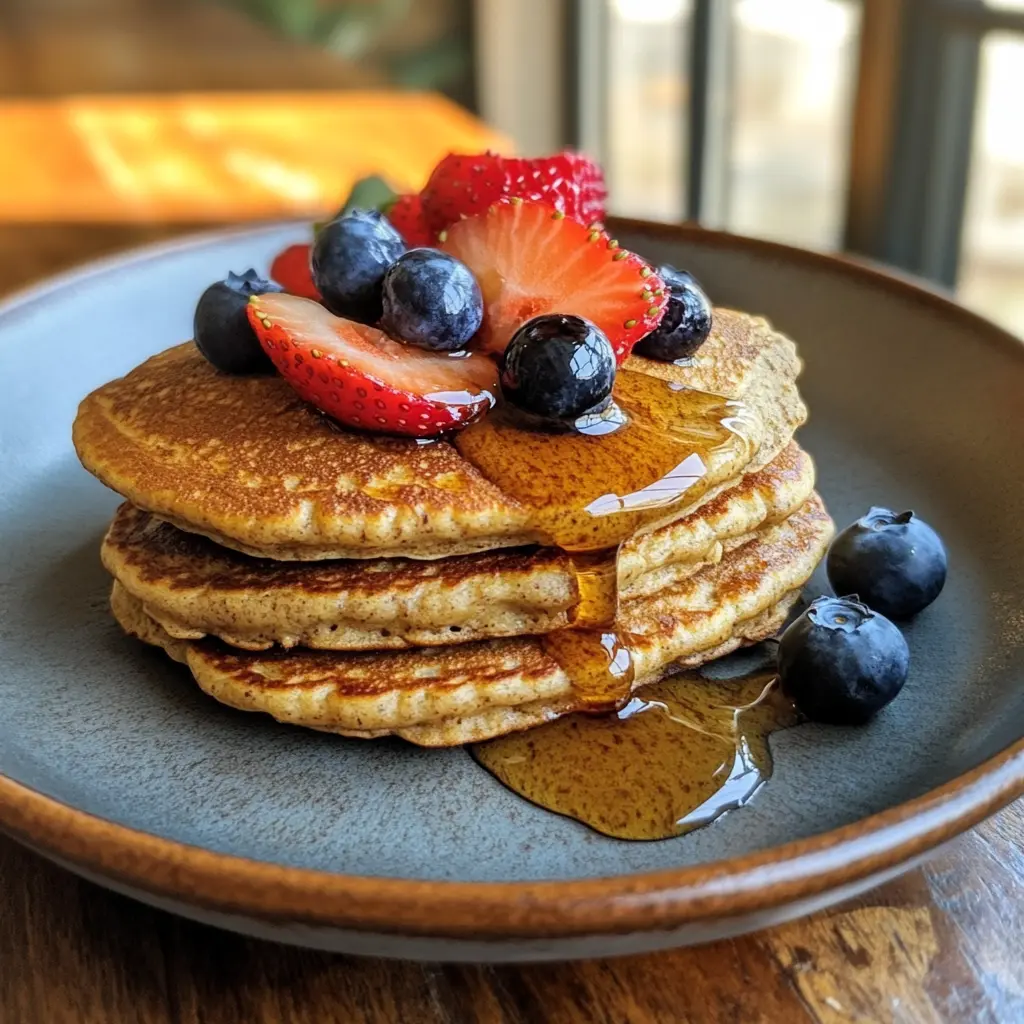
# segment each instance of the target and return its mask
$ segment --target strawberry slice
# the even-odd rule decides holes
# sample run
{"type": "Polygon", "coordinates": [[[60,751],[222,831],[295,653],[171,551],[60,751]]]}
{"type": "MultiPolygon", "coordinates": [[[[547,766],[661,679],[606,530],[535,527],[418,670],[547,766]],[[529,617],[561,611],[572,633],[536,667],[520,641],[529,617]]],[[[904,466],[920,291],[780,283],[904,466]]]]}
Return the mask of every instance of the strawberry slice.
{"type": "Polygon", "coordinates": [[[475,344],[486,351],[501,353],[516,330],[529,319],[544,313],[574,314],[591,320],[607,335],[621,364],[636,342],[658,326],[667,303],[666,287],[642,258],[622,248],[603,231],[581,225],[544,204],[513,199],[490,207],[483,215],[460,221],[449,228],[439,246],[466,264],[475,275],[483,293],[486,314],[475,344]]]}
{"type": "Polygon", "coordinates": [[[427,225],[424,219],[420,196],[416,194],[399,195],[392,205],[384,211],[389,221],[401,235],[410,248],[436,246],[438,236],[427,225]]]}
{"type": "Polygon", "coordinates": [[[436,166],[421,194],[423,213],[428,226],[437,233],[460,219],[484,213],[494,202],[513,197],[547,203],[571,218],[587,225],[604,219],[606,192],[602,173],[598,165],[579,154],[568,151],[552,156],[534,159],[506,157],[488,152],[476,155],[449,154],[436,166]]]}
{"type": "Polygon", "coordinates": [[[312,279],[310,267],[310,244],[302,243],[289,246],[275,257],[270,267],[270,277],[291,294],[320,301],[321,297],[312,279]]]}
{"type": "Polygon", "coordinates": [[[335,316],[319,303],[283,293],[270,293],[252,297],[246,311],[262,347],[288,382],[301,397],[343,424],[376,432],[428,437],[465,427],[490,409],[498,392],[496,366],[484,355],[461,353],[435,353],[396,342],[379,330],[335,316]]]}

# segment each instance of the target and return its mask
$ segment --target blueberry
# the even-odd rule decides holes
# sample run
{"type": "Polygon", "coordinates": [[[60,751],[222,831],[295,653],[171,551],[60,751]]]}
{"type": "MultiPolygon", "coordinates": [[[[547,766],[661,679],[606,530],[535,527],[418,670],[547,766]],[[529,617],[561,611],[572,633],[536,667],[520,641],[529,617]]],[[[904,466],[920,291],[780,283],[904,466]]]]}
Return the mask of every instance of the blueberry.
{"type": "Polygon", "coordinates": [[[659,275],[670,290],[669,300],[662,320],[658,327],[634,346],[634,352],[648,358],[669,362],[692,356],[709,336],[712,325],[712,308],[709,300],[692,275],[667,264],[658,269],[659,275]]]}
{"type": "Polygon", "coordinates": [[[382,289],[384,276],[388,268],[405,250],[405,244],[401,236],[384,216],[376,211],[355,210],[325,224],[317,233],[311,256],[312,275],[324,303],[336,315],[367,324],[376,324],[382,314],[382,289]]]}
{"type": "Polygon", "coordinates": [[[548,420],[571,420],[607,404],[610,397],[616,369],[615,353],[608,339],[596,325],[578,315],[546,314],[531,319],[514,334],[503,355],[500,368],[500,380],[505,398],[523,410],[548,420]]]}
{"type": "Polygon", "coordinates": [[[820,597],[781,636],[778,653],[778,669],[782,689],[806,716],[816,721],[837,724],[863,724],[896,697],[905,683],[909,666],[909,650],[902,634],[892,622],[852,597],[838,598],[820,597]]]}
{"type": "Polygon", "coordinates": [[[250,269],[239,275],[230,272],[225,280],[211,285],[202,294],[195,309],[193,331],[195,343],[204,357],[217,368],[227,373],[240,374],[273,371],[273,365],[264,352],[248,320],[246,309],[250,296],[283,290],[278,284],[260,278],[254,269],[250,269]]]}
{"type": "Polygon", "coordinates": [[[391,337],[431,350],[451,351],[463,348],[479,328],[483,317],[483,299],[478,283],[469,268],[453,257],[436,249],[417,248],[404,253],[389,268],[384,277],[382,326],[391,337]]]}
{"type": "Polygon", "coordinates": [[[685,270],[681,270],[670,264],[662,264],[656,272],[664,284],[674,291],[686,288],[692,288],[703,292],[703,288],[692,274],[685,270]]]}
{"type": "Polygon", "coordinates": [[[835,593],[856,593],[869,607],[891,618],[904,619],[916,614],[933,602],[942,590],[947,574],[947,555],[940,537],[930,526],[909,511],[897,514],[885,508],[872,507],[867,514],[838,534],[831,545],[826,561],[827,575],[835,593]]]}

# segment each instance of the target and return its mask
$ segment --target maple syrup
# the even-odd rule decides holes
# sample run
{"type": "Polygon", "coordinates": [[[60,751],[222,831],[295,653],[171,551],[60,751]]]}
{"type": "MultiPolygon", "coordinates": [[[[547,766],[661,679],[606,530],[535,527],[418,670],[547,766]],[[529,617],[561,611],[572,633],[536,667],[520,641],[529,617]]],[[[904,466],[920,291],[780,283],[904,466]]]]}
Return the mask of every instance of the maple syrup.
{"type": "Polygon", "coordinates": [[[576,819],[610,837],[633,840],[655,840],[680,835],[708,823],[749,800],[771,774],[772,764],[767,738],[771,732],[797,723],[798,714],[777,688],[773,672],[760,670],[732,680],[712,679],[698,672],[687,672],[646,687],[612,715],[574,714],[533,729],[473,745],[471,756],[507,787],[539,806],[576,819]]]}
{"type": "Polygon", "coordinates": [[[615,630],[618,602],[617,552],[622,542],[637,532],[671,519],[696,503],[718,477],[717,467],[747,462],[750,448],[743,429],[747,414],[744,404],[639,373],[620,369],[615,380],[614,403],[605,412],[579,420],[576,430],[564,432],[529,429],[510,406],[501,406],[454,438],[458,451],[486,477],[529,509],[534,528],[545,542],[570,553],[579,597],[567,628],[544,636],[541,643],[572,681],[575,708],[595,711],[619,708],[629,697],[634,676],[629,636],[615,630]]]}

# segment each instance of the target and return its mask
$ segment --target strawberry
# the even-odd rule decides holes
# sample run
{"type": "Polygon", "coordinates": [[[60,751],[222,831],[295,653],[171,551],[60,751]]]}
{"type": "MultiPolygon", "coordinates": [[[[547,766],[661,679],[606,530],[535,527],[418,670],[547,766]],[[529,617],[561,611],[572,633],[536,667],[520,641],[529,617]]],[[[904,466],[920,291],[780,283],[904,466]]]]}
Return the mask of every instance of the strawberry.
{"type": "Polygon", "coordinates": [[[445,234],[439,246],[466,264],[475,275],[483,293],[486,314],[476,343],[487,352],[502,352],[515,331],[528,320],[543,313],[575,314],[591,320],[607,335],[621,364],[636,342],[658,326],[668,300],[663,282],[640,257],[621,248],[600,229],[588,228],[544,204],[514,199],[491,206],[484,214],[457,222],[445,234]]]}
{"type": "Polygon", "coordinates": [[[262,346],[286,380],[301,397],[343,424],[376,432],[428,437],[467,426],[492,407],[497,390],[497,370],[491,359],[479,354],[433,353],[392,340],[380,330],[335,316],[318,303],[281,292],[253,296],[247,308],[247,316],[262,346]]]}
{"type": "Polygon", "coordinates": [[[320,300],[320,295],[312,279],[310,267],[310,244],[302,243],[289,246],[277,255],[271,264],[270,277],[284,288],[286,292],[306,298],[320,300]]]}
{"type": "Polygon", "coordinates": [[[420,196],[415,194],[399,195],[392,205],[384,211],[389,221],[401,235],[410,248],[435,246],[437,242],[436,232],[431,231],[424,220],[420,196]]]}
{"type": "Polygon", "coordinates": [[[571,218],[585,224],[603,221],[606,192],[600,167],[581,155],[568,151],[557,155],[536,159],[510,158],[488,152],[477,155],[449,154],[436,166],[421,194],[424,217],[429,227],[437,233],[462,218],[483,213],[492,204],[504,198],[514,197],[547,203],[571,218]]]}

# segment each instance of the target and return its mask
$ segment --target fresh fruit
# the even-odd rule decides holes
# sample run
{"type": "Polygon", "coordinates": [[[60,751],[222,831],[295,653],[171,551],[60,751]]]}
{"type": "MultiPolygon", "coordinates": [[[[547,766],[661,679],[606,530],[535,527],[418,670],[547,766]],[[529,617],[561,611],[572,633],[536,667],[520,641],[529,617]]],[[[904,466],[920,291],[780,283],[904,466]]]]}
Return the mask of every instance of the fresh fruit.
{"type": "Polygon", "coordinates": [[[947,574],[947,554],[939,535],[927,524],[908,511],[897,514],[885,508],[872,507],[867,514],[839,533],[830,547],[826,563],[829,581],[836,593],[855,593],[871,608],[891,618],[902,619],[915,615],[934,601],[943,588],[947,574]]]}
{"type": "Polygon", "coordinates": [[[313,281],[327,307],[337,315],[368,324],[377,323],[382,313],[382,288],[384,275],[388,268],[406,249],[403,239],[380,212],[356,210],[330,222],[318,231],[312,250],[311,262],[313,281]]]}
{"type": "Polygon", "coordinates": [[[383,285],[383,312],[381,326],[393,338],[434,351],[452,351],[464,348],[479,328],[483,317],[483,299],[475,278],[467,266],[448,254],[432,248],[411,249],[398,258],[386,272],[383,285]]]}
{"type": "Polygon", "coordinates": [[[320,294],[313,282],[310,266],[311,245],[307,243],[300,243],[289,246],[276,256],[270,267],[270,277],[289,293],[303,297],[320,300],[320,294]]]}
{"type": "Polygon", "coordinates": [[[689,273],[677,270],[669,264],[658,268],[658,275],[670,290],[668,302],[662,321],[652,333],[638,342],[634,349],[635,354],[662,361],[671,362],[693,356],[710,334],[712,323],[712,307],[706,295],[689,273]]]}
{"type": "Polygon", "coordinates": [[[378,329],[335,316],[319,303],[289,295],[254,296],[248,307],[248,317],[265,352],[299,395],[335,419],[350,426],[378,432],[427,437],[464,427],[490,409],[497,393],[497,372],[494,363],[485,356],[465,353],[454,355],[427,352],[395,341],[378,329]]]}
{"type": "Polygon", "coordinates": [[[507,401],[530,413],[550,420],[572,420],[604,406],[610,397],[616,370],[615,354],[607,338],[593,323],[579,316],[548,314],[533,318],[516,332],[502,356],[500,378],[503,394],[507,401]]]}
{"type": "Polygon", "coordinates": [[[193,333],[196,346],[205,358],[218,369],[231,374],[242,374],[271,371],[272,367],[254,333],[247,316],[247,307],[251,296],[281,290],[279,286],[263,279],[252,268],[239,275],[230,272],[225,280],[211,285],[202,293],[194,313],[193,333]]]}
{"type": "Polygon", "coordinates": [[[399,195],[390,206],[384,209],[385,215],[410,248],[437,245],[437,234],[428,227],[424,218],[420,196],[415,194],[399,195]]]}
{"type": "Polygon", "coordinates": [[[835,724],[863,724],[898,695],[906,680],[909,667],[909,649],[903,636],[892,622],[852,597],[841,598],[823,597],[816,600],[781,636],[778,653],[779,677],[783,691],[795,702],[800,711],[813,720],[835,724]]]}
{"type": "Polygon", "coordinates": [[[679,269],[670,264],[662,264],[658,269],[658,274],[669,288],[674,290],[689,287],[704,292],[704,288],[689,271],[679,269]]]}
{"type": "Polygon", "coordinates": [[[377,175],[371,175],[355,181],[345,203],[332,219],[336,219],[358,210],[377,210],[381,212],[386,212],[388,206],[396,200],[397,194],[386,180],[377,175]]]}
{"type": "Polygon", "coordinates": [[[437,233],[463,218],[482,214],[495,202],[511,197],[543,202],[584,225],[604,220],[606,192],[602,172],[596,164],[579,154],[570,152],[534,159],[507,157],[488,152],[474,155],[449,154],[437,164],[421,194],[423,212],[428,227],[437,233]]]}
{"type": "Polygon", "coordinates": [[[658,326],[668,299],[661,281],[642,258],[621,248],[601,230],[587,228],[543,204],[512,199],[492,206],[483,214],[452,225],[440,247],[465,263],[475,275],[484,296],[485,314],[477,344],[484,350],[501,353],[517,330],[530,319],[545,313],[574,314],[593,322],[609,340],[620,364],[636,342],[658,326]]]}

